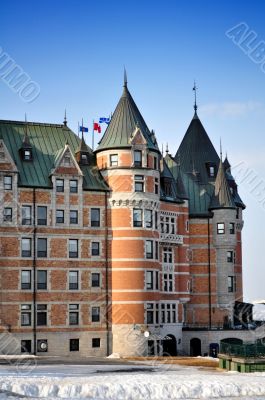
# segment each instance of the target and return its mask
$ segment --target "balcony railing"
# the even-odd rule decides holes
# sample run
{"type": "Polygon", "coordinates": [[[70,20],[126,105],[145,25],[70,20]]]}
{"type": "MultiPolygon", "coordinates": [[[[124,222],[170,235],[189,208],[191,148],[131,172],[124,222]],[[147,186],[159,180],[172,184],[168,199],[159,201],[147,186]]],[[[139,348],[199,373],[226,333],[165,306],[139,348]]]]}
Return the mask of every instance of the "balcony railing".
{"type": "Polygon", "coordinates": [[[160,236],[160,241],[164,243],[167,242],[169,242],[175,244],[183,244],[183,236],[181,235],[169,233],[162,233],[161,231],[160,236]]]}

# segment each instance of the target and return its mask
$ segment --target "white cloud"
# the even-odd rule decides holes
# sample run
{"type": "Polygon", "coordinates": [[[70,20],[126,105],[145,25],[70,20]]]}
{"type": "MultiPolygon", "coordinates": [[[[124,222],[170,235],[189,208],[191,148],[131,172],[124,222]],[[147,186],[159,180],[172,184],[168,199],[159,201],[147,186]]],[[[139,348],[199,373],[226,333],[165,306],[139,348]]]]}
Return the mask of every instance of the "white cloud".
{"type": "Polygon", "coordinates": [[[259,102],[249,101],[247,102],[233,102],[213,103],[207,104],[200,107],[200,113],[209,116],[232,117],[242,116],[254,111],[264,110],[264,104],[259,102]]]}

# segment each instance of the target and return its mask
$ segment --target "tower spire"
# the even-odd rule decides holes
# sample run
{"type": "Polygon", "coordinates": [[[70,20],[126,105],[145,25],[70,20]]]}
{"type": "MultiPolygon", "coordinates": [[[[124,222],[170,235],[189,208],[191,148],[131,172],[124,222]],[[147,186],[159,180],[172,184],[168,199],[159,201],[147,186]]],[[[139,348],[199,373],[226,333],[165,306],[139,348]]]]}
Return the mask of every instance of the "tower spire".
{"type": "Polygon", "coordinates": [[[66,110],[65,108],[64,119],[64,123],[63,121],[64,126],[67,126],[67,121],[66,110]]]}
{"type": "Polygon", "coordinates": [[[123,85],[126,89],[127,87],[127,82],[128,84],[127,78],[127,74],[125,66],[124,67],[124,85],[123,85]]]}
{"type": "Polygon", "coordinates": [[[222,162],[222,141],[220,136],[220,159],[222,162]]]}
{"type": "Polygon", "coordinates": [[[194,79],[194,84],[193,88],[194,94],[194,110],[196,114],[197,111],[197,107],[198,109],[197,104],[197,89],[198,89],[196,85],[196,81],[194,79]]]}

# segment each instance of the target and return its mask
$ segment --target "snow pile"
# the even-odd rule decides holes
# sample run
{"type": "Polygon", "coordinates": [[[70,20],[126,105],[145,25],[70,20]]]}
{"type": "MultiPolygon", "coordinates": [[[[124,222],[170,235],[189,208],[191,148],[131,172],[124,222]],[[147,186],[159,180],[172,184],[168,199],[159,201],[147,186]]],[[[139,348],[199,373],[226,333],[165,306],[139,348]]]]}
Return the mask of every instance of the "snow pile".
{"type": "Polygon", "coordinates": [[[202,373],[187,373],[179,375],[174,371],[169,373],[137,374],[138,373],[106,374],[92,375],[85,377],[51,377],[37,376],[28,378],[13,376],[2,376],[0,379],[0,392],[2,392],[1,399],[4,399],[4,393],[12,393],[17,396],[55,398],[81,399],[83,398],[99,400],[137,400],[141,399],[150,400],[190,399],[190,398],[197,399],[232,397],[247,397],[265,396],[265,374],[214,373],[210,374],[202,373]]]}
{"type": "Polygon", "coordinates": [[[121,358],[119,353],[113,353],[106,358],[109,358],[120,359],[121,358]]]}

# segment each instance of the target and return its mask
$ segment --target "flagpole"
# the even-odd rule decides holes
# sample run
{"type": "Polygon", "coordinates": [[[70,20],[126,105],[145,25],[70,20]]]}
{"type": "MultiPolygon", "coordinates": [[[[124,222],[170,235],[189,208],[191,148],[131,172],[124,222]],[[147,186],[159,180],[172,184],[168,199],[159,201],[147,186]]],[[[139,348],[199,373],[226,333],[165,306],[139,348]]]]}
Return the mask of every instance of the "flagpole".
{"type": "Polygon", "coordinates": [[[92,149],[94,152],[94,120],[93,120],[92,135],[92,149]]]}
{"type": "Polygon", "coordinates": [[[78,138],[80,138],[80,129],[79,120],[78,123],[78,138]]]}

